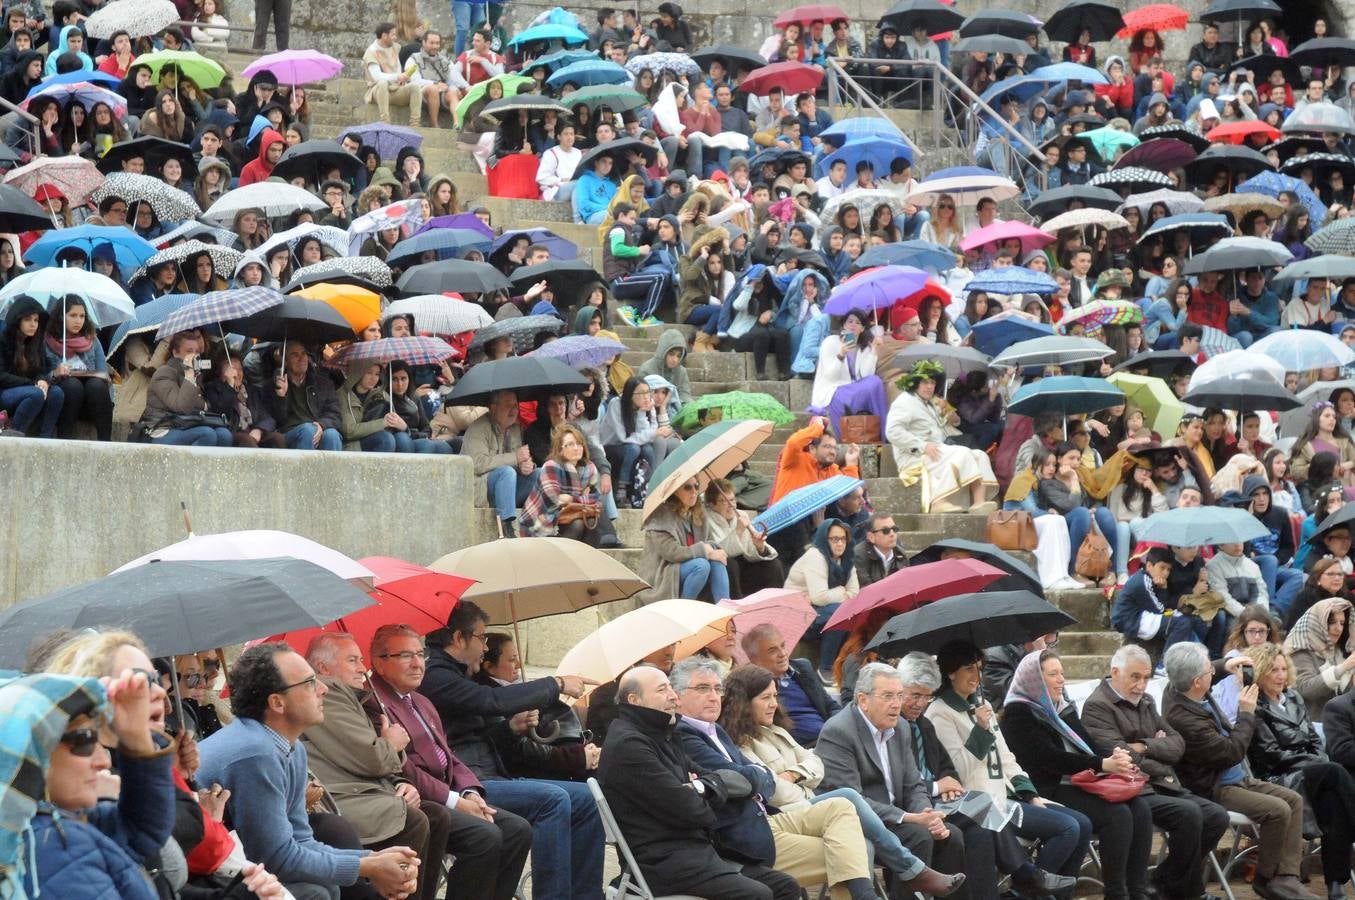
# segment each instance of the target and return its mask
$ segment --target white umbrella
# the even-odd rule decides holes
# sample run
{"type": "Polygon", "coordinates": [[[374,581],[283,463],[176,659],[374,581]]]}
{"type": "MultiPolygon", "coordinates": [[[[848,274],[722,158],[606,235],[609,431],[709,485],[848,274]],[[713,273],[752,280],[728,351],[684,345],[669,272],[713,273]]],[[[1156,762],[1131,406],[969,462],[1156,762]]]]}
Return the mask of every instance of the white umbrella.
{"type": "Polygon", "coordinates": [[[611,620],[586,637],[567,652],[557,668],[557,673],[578,675],[602,683],[610,682],[649,654],[688,639],[702,646],[725,634],[725,624],[738,611],[713,604],[687,599],[667,599],[651,603],[611,620]]]}
{"type": "Polygon", "coordinates": [[[834,221],[838,211],[845,205],[852,205],[857,208],[863,220],[868,222],[875,209],[882,205],[889,205],[897,217],[903,213],[903,201],[899,194],[890,191],[875,189],[855,188],[829,200],[825,205],[821,219],[824,223],[834,221]]]}
{"type": "Polygon", "coordinates": [[[417,330],[426,333],[453,335],[476,330],[493,324],[494,320],[484,308],[477,304],[437,294],[427,294],[397,300],[386,307],[382,315],[382,321],[401,315],[412,315],[417,330]]]}
{"type": "Polygon", "coordinates": [[[422,223],[422,208],[420,204],[398,201],[361,216],[351,222],[348,230],[350,255],[357,255],[366,235],[375,233],[382,230],[407,226],[413,231],[422,223]]]}
{"type": "Polygon", "coordinates": [[[214,203],[201,217],[205,221],[228,224],[232,223],[237,214],[246,210],[259,210],[268,218],[280,217],[301,210],[319,211],[327,208],[325,203],[306,190],[291,185],[267,182],[259,182],[230,190],[214,203]]]}
{"type": "Polygon", "coordinates": [[[171,0],[122,0],[122,2],[110,2],[87,18],[84,23],[85,32],[93,38],[110,38],[119,30],[126,31],[132,39],[149,36],[157,34],[180,20],[179,12],[171,0]]]}
{"type": "Polygon", "coordinates": [[[1097,226],[1112,230],[1131,227],[1129,223],[1121,214],[1091,207],[1086,207],[1069,211],[1041,223],[1040,229],[1053,235],[1063,228],[1084,228],[1090,226],[1097,226]]]}
{"type": "Polygon", "coordinates": [[[324,226],[317,223],[302,223],[290,229],[275,233],[257,249],[260,256],[266,259],[271,251],[285,243],[293,249],[302,238],[314,237],[341,256],[347,254],[348,236],[344,230],[333,226],[324,226]]]}
{"type": "Polygon", "coordinates": [[[1289,371],[1302,372],[1316,369],[1345,366],[1355,362],[1355,351],[1333,334],[1308,329],[1285,329],[1271,334],[1251,345],[1250,352],[1267,355],[1289,371]]]}
{"type": "Polygon", "coordinates": [[[1220,379],[1239,377],[1244,378],[1269,379],[1280,385],[1284,383],[1285,369],[1281,364],[1267,356],[1240,349],[1236,349],[1213,356],[1198,366],[1192,374],[1189,384],[1190,390],[1220,379]]]}
{"type": "Polygon", "coordinates": [[[1334,103],[1325,100],[1315,103],[1308,104],[1294,111],[1282,125],[1281,130],[1285,135],[1299,132],[1331,132],[1341,134],[1349,134],[1355,131],[1355,123],[1349,113],[1334,103]]]}
{"type": "Polygon", "coordinates": [[[201,212],[193,198],[182,190],[170,186],[158,178],[138,173],[118,172],[110,175],[90,195],[90,201],[96,204],[111,196],[125,200],[129,206],[129,221],[133,215],[132,211],[137,203],[147,203],[161,222],[176,222],[195,219],[201,212]]]}
{"type": "Polygon", "coordinates": [[[75,268],[46,267],[24,273],[6,284],[0,292],[0,319],[17,296],[29,295],[45,306],[54,299],[71,294],[79,295],[85,302],[88,315],[99,328],[131,320],[135,313],[135,304],[128,294],[113,280],[97,273],[75,268]]]}
{"type": "Polygon", "coordinates": [[[993,173],[992,175],[963,175],[940,178],[932,178],[922,182],[906,198],[906,202],[922,207],[930,206],[941,193],[951,195],[959,205],[972,206],[985,197],[998,201],[1014,198],[1020,193],[1019,187],[1010,179],[993,173]]]}
{"type": "Polygon", "coordinates": [[[1164,204],[1168,210],[1169,215],[1176,215],[1199,211],[1204,207],[1204,201],[1197,197],[1193,193],[1168,189],[1160,189],[1154,191],[1130,195],[1116,210],[1122,214],[1128,207],[1137,207],[1142,215],[1146,218],[1152,206],[1158,203],[1164,204]]]}
{"type": "Polygon", "coordinates": [[[1277,434],[1293,438],[1298,436],[1311,419],[1312,413],[1311,405],[1316,402],[1329,400],[1334,392],[1340,389],[1347,389],[1355,391],[1355,380],[1344,379],[1332,381],[1320,381],[1312,383],[1300,391],[1296,395],[1303,405],[1295,409],[1280,413],[1277,434]]]}
{"type": "Polygon", "coordinates": [[[289,557],[307,561],[326,569],[341,578],[370,587],[375,576],[373,572],[353,559],[318,542],[287,532],[272,530],[245,530],[198,536],[191,534],[188,538],[137,558],[116,569],[112,574],[160,561],[247,560],[289,557]]]}

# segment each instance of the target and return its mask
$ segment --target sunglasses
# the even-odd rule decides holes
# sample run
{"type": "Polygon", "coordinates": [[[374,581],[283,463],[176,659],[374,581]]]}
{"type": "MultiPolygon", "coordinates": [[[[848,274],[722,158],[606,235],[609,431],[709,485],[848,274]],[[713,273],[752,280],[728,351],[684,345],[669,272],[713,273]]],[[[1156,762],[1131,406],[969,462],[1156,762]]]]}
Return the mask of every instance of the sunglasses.
{"type": "Polygon", "coordinates": [[[897,526],[890,526],[886,527],[882,527],[877,529],[872,529],[870,533],[883,534],[888,534],[897,533],[899,529],[897,526]]]}
{"type": "Polygon", "coordinates": [[[99,744],[99,732],[92,728],[81,728],[63,734],[59,740],[62,744],[66,745],[72,755],[84,758],[92,757],[99,744]]]}

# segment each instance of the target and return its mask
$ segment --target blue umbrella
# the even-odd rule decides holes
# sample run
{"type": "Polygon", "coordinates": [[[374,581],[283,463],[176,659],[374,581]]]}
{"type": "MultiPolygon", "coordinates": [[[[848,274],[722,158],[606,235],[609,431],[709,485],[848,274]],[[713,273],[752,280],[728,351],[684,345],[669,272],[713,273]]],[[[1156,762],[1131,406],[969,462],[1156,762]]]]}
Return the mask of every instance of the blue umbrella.
{"type": "Polygon", "coordinates": [[[957,254],[947,247],[932,242],[916,239],[879,245],[864,252],[856,261],[854,265],[859,270],[888,265],[899,265],[910,266],[937,274],[955,267],[957,254]]]}
{"type": "Polygon", "coordinates": [[[417,264],[425,252],[435,252],[438,260],[460,258],[466,250],[475,249],[487,254],[492,242],[478,231],[465,228],[440,228],[417,234],[398,243],[390,250],[386,262],[394,266],[404,260],[410,260],[417,264]]]}
{"type": "Polygon", "coordinates": [[[411,128],[386,123],[374,122],[349,128],[342,131],[339,137],[351,135],[358,139],[362,144],[372,146],[382,160],[392,160],[396,158],[400,150],[410,146],[417,150],[423,142],[423,135],[411,128]]]}
{"type": "Polygon", "coordinates": [[[862,480],[839,474],[792,491],[770,506],[753,520],[752,527],[763,527],[768,535],[776,533],[790,526],[809,515],[818,511],[864,485],[862,480]]]}
{"type": "Polygon", "coordinates": [[[156,331],[165,317],[197,299],[199,295],[184,293],[162,295],[136,308],[133,318],[120,324],[114,332],[108,345],[107,352],[110,356],[117,351],[124,341],[131,335],[156,331]]]}
{"type": "Polygon", "coordinates": [[[578,247],[572,242],[543,227],[531,227],[533,228],[507,230],[493,242],[490,253],[496,252],[511,241],[520,236],[526,236],[532,243],[545,246],[550,252],[551,260],[573,260],[578,258],[578,247]]]}
{"type": "Polygon", "coordinates": [[[588,35],[575,27],[554,23],[547,23],[527,28],[508,41],[510,46],[516,46],[535,41],[546,41],[559,40],[567,44],[587,43],[588,35]]]}
{"type": "Polygon", "coordinates": [[[1294,193],[1300,200],[1313,222],[1321,222],[1325,220],[1327,212],[1326,207],[1321,200],[1303,180],[1275,172],[1266,171],[1236,185],[1235,193],[1255,192],[1278,198],[1281,193],[1287,191],[1294,193]]]}
{"type": "Polygon", "coordinates": [[[889,174],[893,161],[897,158],[904,158],[912,165],[912,151],[898,139],[883,137],[857,137],[849,140],[844,146],[819,160],[817,167],[821,175],[825,175],[834,163],[840,160],[846,163],[849,176],[854,175],[860,162],[869,162],[878,178],[889,174]]]}
{"type": "Polygon", "coordinates": [[[553,358],[575,369],[587,367],[600,367],[608,363],[615,357],[627,349],[624,345],[614,340],[588,335],[570,335],[545,343],[527,356],[553,358]]]}
{"type": "Polygon", "coordinates": [[[1180,230],[1189,230],[1192,243],[1214,237],[1228,237],[1234,235],[1234,230],[1223,214],[1198,212],[1170,216],[1159,220],[1146,230],[1139,239],[1140,243],[1147,238],[1180,230]]]}
{"type": "Polygon", "coordinates": [[[1062,62],[1038,68],[1026,74],[1021,74],[1004,79],[990,86],[981,96],[985,103],[993,105],[993,100],[1005,94],[1013,94],[1022,104],[1043,93],[1052,86],[1072,81],[1080,81],[1085,84],[1108,84],[1108,79],[1103,73],[1090,67],[1070,62],[1062,62]]]}
{"type": "Polygon", "coordinates": [[[1053,335],[1054,331],[1052,325],[1017,317],[987,319],[975,324],[971,330],[974,340],[974,346],[984,353],[993,357],[1011,345],[1020,341],[1053,335]]]}
{"type": "Polygon", "coordinates": [[[1124,403],[1125,395],[1121,389],[1101,379],[1076,376],[1053,376],[1022,386],[1016,393],[1008,407],[1008,411],[1033,417],[1044,412],[1057,412],[1064,416],[1093,412],[1124,403]]]}
{"type": "Polygon", "coordinates": [[[749,161],[750,170],[755,173],[759,172],[763,165],[771,163],[778,163],[791,158],[799,158],[808,160],[808,155],[804,151],[788,148],[772,147],[760,151],[753,157],[749,161]]]}
{"type": "Polygon", "coordinates": [[[103,85],[115,88],[121,83],[119,78],[97,70],[76,70],[70,72],[62,73],[45,78],[31,88],[26,99],[34,97],[44,88],[55,85],[73,84],[83,82],[103,85]]]}
{"type": "Polygon", "coordinates": [[[859,137],[881,137],[902,140],[902,131],[888,119],[859,116],[838,121],[820,133],[820,138],[836,146],[859,137]]]}
{"type": "Polygon", "coordinates": [[[1199,507],[1173,509],[1151,515],[1136,529],[1138,540],[1177,546],[1196,546],[1226,543],[1244,543],[1269,535],[1268,529],[1249,510],[1223,506],[1199,507]]]}
{"type": "Polygon", "coordinates": [[[112,246],[118,267],[130,271],[143,265],[157,251],[153,245],[126,227],[81,225],[73,228],[55,229],[47,232],[29,247],[24,256],[29,264],[35,266],[49,266],[53,264],[57,253],[66,247],[76,247],[92,258],[94,249],[99,246],[112,246]]]}
{"type": "Polygon", "coordinates": [[[598,85],[631,84],[634,79],[622,66],[609,60],[593,59],[572,63],[553,72],[547,80],[547,85],[552,88],[558,90],[571,83],[579,87],[598,85]]]}
{"type": "Polygon", "coordinates": [[[538,67],[545,67],[549,73],[578,61],[599,59],[597,54],[586,50],[570,50],[566,49],[557,51],[538,57],[523,65],[522,70],[525,74],[538,67]]]}
{"type": "Polygon", "coordinates": [[[889,308],[898,300],[915,293],[925,286],[927,279],[927,272],[908,266],[892,265],[869,270],[840,283],[833,291],[824,307],[824,312],[833,315],[845,315],[854,309],[860,309],[868,311],[889,308]]]}
{"type": "Polygon", "coordinates": [[[965,286],[964,291],[983,291],[1007,295],[1024,293],[1037,294],[1052,294],[1058,290],[1057,282],[1049,275],[1023,266],[1009,266],[999,269],[989,269],[978,274],[965,286]]]}

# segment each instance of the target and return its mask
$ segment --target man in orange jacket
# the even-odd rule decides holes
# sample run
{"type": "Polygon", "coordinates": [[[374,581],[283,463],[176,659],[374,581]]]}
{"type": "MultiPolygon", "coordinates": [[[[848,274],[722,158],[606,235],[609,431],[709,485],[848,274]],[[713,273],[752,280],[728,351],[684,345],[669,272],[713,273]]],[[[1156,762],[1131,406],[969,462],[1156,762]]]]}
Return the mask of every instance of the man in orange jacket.
{"type": "Polygon", "coordinates": [[[837,466],[838,444],[834,435],[826,431],[827,418],[814,416],[806,427],[796,432],[788,439],[779,459],[770,502],[774,503],[791,491],[839,474],[860,478],[858,464],[861,449],[855,444],[848,445],[843,454],[845,466],[837,466]]]}

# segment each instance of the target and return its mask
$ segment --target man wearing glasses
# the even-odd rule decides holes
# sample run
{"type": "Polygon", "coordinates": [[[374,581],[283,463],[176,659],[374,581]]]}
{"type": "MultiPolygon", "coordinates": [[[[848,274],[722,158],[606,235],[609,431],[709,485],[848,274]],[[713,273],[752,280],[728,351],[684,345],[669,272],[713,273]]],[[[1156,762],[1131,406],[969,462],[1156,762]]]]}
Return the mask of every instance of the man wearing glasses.
{"type": "Polygon", "coordinates": [[[908,566],[908,560],[904,553],[898,549],[898,530],[892,514],[878,511],[872,514],[868,524],[865,541],[857,545],[855,556],[855,566],[860,587],[864,588],[908,566]]]}

